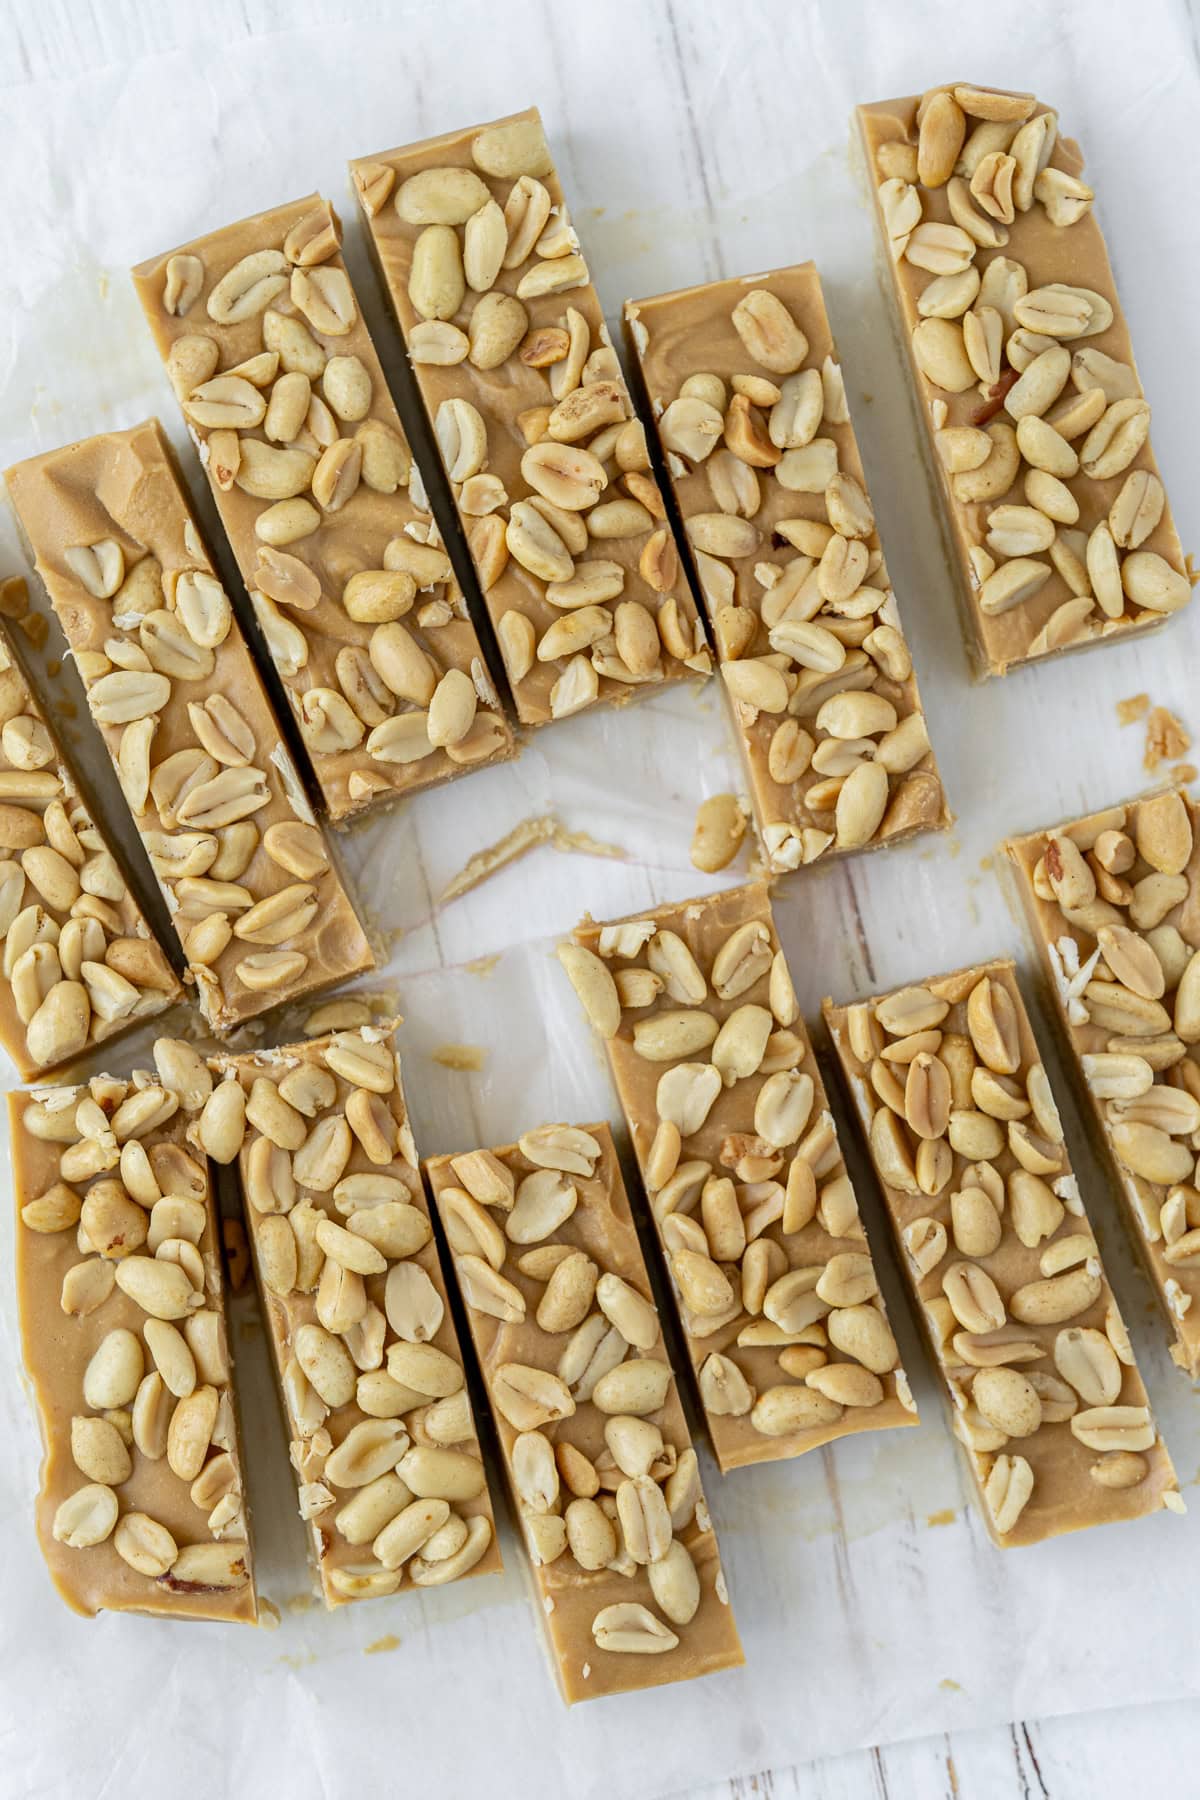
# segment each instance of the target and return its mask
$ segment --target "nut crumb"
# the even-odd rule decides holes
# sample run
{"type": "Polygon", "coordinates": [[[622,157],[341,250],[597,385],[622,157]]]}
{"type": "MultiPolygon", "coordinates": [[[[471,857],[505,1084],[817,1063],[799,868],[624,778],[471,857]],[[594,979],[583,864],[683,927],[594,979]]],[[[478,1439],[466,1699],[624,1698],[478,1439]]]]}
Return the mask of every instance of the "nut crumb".
{"type": "Polygon", "coordinates": [[[22,619],[28,611],[30,603],[27,583],[23,576],[12,576],[0,580],[0,615],[15,621],[22,619]]]}
{"type": "Polygon", "coordinates": [[[1157,706],[1150,711],[1147,721],[1144,767],[1148,773],[1154,773],[1162,762],[1179,760],[1190,749],[1192,740],[1183,723],[1165,707],[1157,706]]]}
{"type": "Polygon", "coordinates": [[[464,965],[467,972],[484,979],[491,977],[501,960],[501,952],[478,957],[464,965]]]}
{"type": "Polygon", "coordinates": [[[484,1068],[488,1052],[485,1046],[463,1043],[447,1043],[440,1046],[431,1053],[432,1060],[443,1067],[460,1072],[479,1072],[484,1068]]]}
{"type": "Polygon", "coordinates": [[[1195,765],[1189,762],[1180,762],[1170,772],[1172,781],[1179,786],[1187,786],[1194,782],[1200,773],[1195,765]]]}
{"type": "Polygon", "coordinates": [[[400,1647],[401,1639],[393,1633],[388,1633],[364,1647],[364,1655],[371,1655],[393,1651],[400,1647]]]}
{"type": "Polygon", "coordinates": [[[1149,710],[1150,702],[1148,694],[1140,693],[1117,702],[1116,709],[1119,723],[1124,726],[1143,718],[1149,710]]]}

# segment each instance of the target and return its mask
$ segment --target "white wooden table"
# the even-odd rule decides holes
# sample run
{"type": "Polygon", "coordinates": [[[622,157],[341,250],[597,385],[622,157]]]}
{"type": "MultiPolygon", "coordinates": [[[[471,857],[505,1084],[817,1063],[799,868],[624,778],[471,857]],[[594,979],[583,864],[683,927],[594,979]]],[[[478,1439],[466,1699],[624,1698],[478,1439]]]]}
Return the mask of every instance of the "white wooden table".
{"type": "MultiPolygon", "coordinates": [[[[0,376],[9,455],[129,420],[128,391],[160,377],[137,332],[120,265],[154,249],[124,200],[133,174],[157,176],[175,198],[176,238],[321,185],[341,199],[344,157],[535,102],[541,105],[609,317],[624,297],[814,256],[822,267],[877,512],[959,826],[937,851],[918,846],[784,885],[777,909],[808,1017],[830,985],[842,995],[1021,945],[986,862],[1001,834],[1137,789],[1141,734],[1116,731],[1114,701],[1143,687],[1200,727],[1195,678],[1200,616],[1153,640],[970,691],[893,353],[871,272],[869,231],[844,169],[848,103],[961,77],[1043,89],[1084,142],[1155,413],[1155,437],[1185,541],[1200,543],[1194,470],[1194,424],[1200,413],[1193,316],[1200,262],[1187,169],[1200,76],[1195,0],[1138,0],[1135,24],[1123,0],[1027,0],[1018,18],[930,0],[893,7],[829,0],[800,7],[792,0],[342,0],[0,0],[0,78],[9,100],[42,83],[59,131],[75,109],[86,146],[74,171],[40,115],[0,106],[0,151],[10,183],[50,161],[54,204],[82,247],[47,286],[10,237],[0,376]],[[263,140],[223,108],[235,71],[250,58],[262,82],[276,64],[307,91],[325,79],[324,102],[285,108],[289,141],[263,140]],[[27,290],[61,314],[64,360],[38,368],[20,306],[27,290]],[[187,129],[141,134],[136,113],[146,68],[159,69],[187,129]],[[87,406],[73,406],[71,359],[87,367],[87,406]],[[223,213],[210,214],[212,170],[221,169],[223,213]],[[109,233],[96,231],[95,205],[110,211],[109,233]]],[[[727,784],[732,766],[714,709],[706,746],[674,782],[648,737],[623,767],[601,818],[588,722],[547,735],[509,772],[475,778],[448,802],[406,811],[417,849],[385,871],[407,930],[398,966],[416,984],[520,933],[536,942],[571,924],[584,893],[599,913],[704,888],[685,858],[695,800],[727,784]],[[495,837],[525,813],[554,806],[568,825],[636,846],[631,864],[577,863],[565,888],[553,852],[435,918],[432,898],[464,859],[483,797],[498,808],[495,837]]],[[[1196,1666],[1175,1670],[1174,1701],[1122,1709],[1119,1643],[1107,1687],[1072,1686],[1096,1712],[1039,1720],[1037,1674],[1020,1686],[1026,1721],[983,1729],[956,1729],[953,1691],[939,1703],[944,1735],[914,1738],[911,1720],[888,1717],[885,1746],[718,1780],[751,1764],[748,1750],[688,1789],[693,1800],[846,1797],[1095,1800],[1161,1785],[1200,1760],[1196,1666]]],[[[413,1018],[409,1092],[428,1150],[455,1147],[464,1088],[431,1073],[419,1051],[454,1031],[413,1018]]],[[[1155,1400],[1165,1388],[1191,1461],[1179,1469],[1189,1495],[1200,1451],[1196,1417],[1163,1360],[1136,1287],[1139,1353],[1153,1355],[1155,1400]]],[[[0,1460],[0,1522],[26,1533],[26,1481],[0,1460]]],[[[652,1715],[645,1713],[645,1800],[662,1793],[652,1715]]],[[[485,1081],[469,1088],[471,1116],[482,1134],[499,1103],[485,1081]]],[[[241,1792],[238,1768],[208,1768],[207,1794],[241,1792]]],[[[788,1696],[801,1723],[822,1705],[817,1682],[788,1696]]],[[[521,1767],[495,1771],[496,1794],[527,1791],[521,1767]]],[[[1190,1616],[1195,1569],[1181,1566],[1175,1605],[1190,1616]]],[[[692,744],[666,709],[659,744],[692,744]]],[[[0,1742],[23,1735],[0,1695],[0,1742]]],[[[866,1557],[878,1522],[868,1519],[853,1554],[866,1557]]],[[[351,848],[365,878],[378,844],[351,848]]],[[[961,1717],[998,1716],[974,1694],[961,1717]]],[[[247,1717],[242,1773],[259,1746],[247,1717]]],[[[121,1756],[112,1778],[139,1788],[121,1756]]],[[[1164,1605],[1160,1630],[1168,1639],[1178,1621],[1164,1605]]],[[[919,1560],[930,1533],[905,1547],[919,1560]]]]}

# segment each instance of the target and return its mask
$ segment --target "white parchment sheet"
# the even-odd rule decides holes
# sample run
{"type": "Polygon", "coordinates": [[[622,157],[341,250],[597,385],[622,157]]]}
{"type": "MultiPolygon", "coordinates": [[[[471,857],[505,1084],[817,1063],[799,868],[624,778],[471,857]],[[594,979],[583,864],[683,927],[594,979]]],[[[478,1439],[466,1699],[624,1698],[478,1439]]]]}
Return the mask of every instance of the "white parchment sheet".
{"type": "MultiPolygon", "coordinates": [[[[814,256],[822,269],[877,512],[958,825],[946,838],[789,879],[776,895],[779,922],[810,1022],[825,991],[846,996],[1006,950],[1029,956],[989,859],[1004,832],[1126,795],[1141,785],[1142,728],[1118,729],[1115,701],[1143,689],[1196,726],[1200,609],[1155,638],[970,689],[847,139],[851,104],[956,78],[1037,88],[1084,144],[1155,415],[1154,436],[1185,542],[1200,546],[1195,470],[1200,229],[1194,202],[1197,40],[1185,6],[1157,0],[1025,4],[1017,14],[959,4],[611,3],[293,6],[9,5],[0,7],[0,444],[6,461],[159,411],[199,477],[125,273],[129,263],[235,218],[321,186],[347,215],[349,253],[382,348],[395,356],[346,193],[346,158],[538,102],[610,319],[624,297],[814,256]]],[[[744,1673],[564,1711],[550,1682],[507,1525],[507,1576],[345,1608],[330,1618],[307,1602],[301,1528],[253,1305],[238,1339],[261,1585],[282,1616],[274,1632],[70,1616],[52,1592],[31,1532],[37,1438],[21,1385],[11,1279],[0,1280],[0,1791],[7,1795],[392,1795],[644,1796],[901,1736],[1200,1692],[1200,1624],[1189,1596],[1200,1561],[1200,1413],[1187,1381],[1173,1369],[1111,1199],[1074,1125],[1071,1146],[1191,1510],[1000,1554],[978,1524],[889,1256],[884,1278],[924,1421],[919,1429],[859,1438],[791,1464],[707,1478],[748,1663],[744,1673]]],[[[390,959],[379,984],[399,991],[410,1105],[423,1151],[504,1140],[543,1118],[616,1117],[607,1076],[550,951],[585,908],[602,917],[707,889],[686,856],[697,801],[738,781],[716,696],[679,691],[617,716],[574,719],[541,734],[517,762],[426,796],[348,839],[349,870],[390,959]],[[626,853],[616,860],[541,848],[484,887],[439,910],[436,899],[471,854],[527,817],[548,815],[626,853]],[[447,1070],[432,1054],[449,1042],[483,1046],[481,1073],[447,1070]]],[[[11,1267],[11,1195],[0,1200],[0,1262],[11,1267]]],[[[882,1252],[882,1221],[866,1180],[863,1206],[882,1252]]],[[[20,566],[14,532],[3,519],[4,567],[20,566]]]]}

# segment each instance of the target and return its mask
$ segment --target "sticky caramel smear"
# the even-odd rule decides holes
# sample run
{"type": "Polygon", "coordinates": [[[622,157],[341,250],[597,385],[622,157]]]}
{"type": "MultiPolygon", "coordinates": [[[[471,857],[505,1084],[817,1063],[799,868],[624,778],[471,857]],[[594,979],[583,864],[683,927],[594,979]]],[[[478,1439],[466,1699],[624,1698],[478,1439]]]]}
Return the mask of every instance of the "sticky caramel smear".
{"type": "Polygon", "coordinates": [[[476,958],[464,965],[467,973],[486,979],[495,971],[502,958],[501,953],[498,952],[476,958]]]}
{"type": "Polygon", "coordinates": [[[541,844],[549,844],[561,852],[624,859],[628,853],[619,847],[603,843],[586,833],[568,831],[553,814],[524,819],[499,841],[475,853],[442,892],[440,904],[444,905],[470,891],[541,844]]]}
{"type": "Polygon", "coordinates": [[[440,1046],[431,1053],[434,1062],[446,1068],[461,1072],[479,1072],[484,1068],[488,1052],[485,1046],[463,1043],[447,1043],[440,1046]]]}

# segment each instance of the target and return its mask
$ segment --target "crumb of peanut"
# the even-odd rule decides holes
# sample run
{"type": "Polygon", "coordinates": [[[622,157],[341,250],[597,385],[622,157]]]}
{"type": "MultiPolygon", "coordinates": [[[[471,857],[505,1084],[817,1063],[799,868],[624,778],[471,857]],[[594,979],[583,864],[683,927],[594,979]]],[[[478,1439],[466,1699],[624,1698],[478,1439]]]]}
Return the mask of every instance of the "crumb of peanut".
{"type": "Polygon", "coordinates": [[[1143,718],[1149,710],[1150,702],[1148,694],[1140,693],[1117,702],[1116,708],[1119,723],[1124,726],[1143,718]]]}
{"type": "Polygon", "coordinates": [[[484,1068],[488,1050],[483,1046],[464,1043],[447,1043],[440,1046],[431,1053],[434,1062],[446,1068],[460,1072],[479,1072],[484,1068]]]}
{"type": "Polygon", "coordinates": [[[1183,723],[1165,707],[1158,706],[1150,712],[1147,721],[1144,767],[1148,773],[1154,773],[1163,761],[1174,762],[1184,756],[1191,746],[1191,737],[1183,723]]]}

